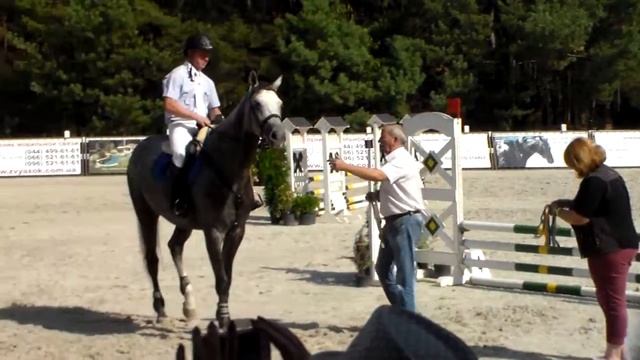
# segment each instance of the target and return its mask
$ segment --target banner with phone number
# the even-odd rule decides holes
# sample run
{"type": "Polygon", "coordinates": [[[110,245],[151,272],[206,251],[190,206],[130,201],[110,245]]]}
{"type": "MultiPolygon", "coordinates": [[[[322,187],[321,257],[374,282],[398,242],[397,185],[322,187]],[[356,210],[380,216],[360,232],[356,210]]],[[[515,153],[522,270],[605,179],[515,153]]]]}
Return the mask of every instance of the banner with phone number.
{"type": "Polygon", "coordinates": [[[76,175],[82,174],[82,154],[81,150],[82,142],[82,138],[69,138],[67,139],[34,139],[0,140],[0,177],[31,176],[76,175]]]}

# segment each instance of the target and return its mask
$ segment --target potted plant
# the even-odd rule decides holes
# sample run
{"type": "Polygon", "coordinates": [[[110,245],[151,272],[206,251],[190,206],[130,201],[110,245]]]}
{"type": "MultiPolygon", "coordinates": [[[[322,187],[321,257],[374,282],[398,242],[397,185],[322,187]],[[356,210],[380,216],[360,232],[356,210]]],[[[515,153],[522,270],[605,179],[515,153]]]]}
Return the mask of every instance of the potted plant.
{"type": "Polygon", "coordinates": [[[259,178],[264,187],[265,202],[268,208],[272,224],[279,224],[286,212],[290,209],[291,205],[287,203],[283,204],[278,203],[282,200],[286,202],[292,197],[285,192],[289,191],[289,168],[284,149],[274,148],[261,150],[258,154],[256,171],[259,178]]]}
{"type": "Polygon", "coordinates": [[[277,209],[273,209],[273,212],[282,219],[282,223],[288,226],[297,225],[296,217],[292,209],[293,205],[294,194],[290,189],[288,185],[278,187],[276,198],[277,209]]]}
{"type": "Polygon", "coordinates": [[[315,224],[315,219],[317,215],[317,209],[320,203],[320,199],[312,194],[306,194],[302,195],[298,195],[293,199],[292,210],[298,219],[300,225],[308,225],[315,224]]]}

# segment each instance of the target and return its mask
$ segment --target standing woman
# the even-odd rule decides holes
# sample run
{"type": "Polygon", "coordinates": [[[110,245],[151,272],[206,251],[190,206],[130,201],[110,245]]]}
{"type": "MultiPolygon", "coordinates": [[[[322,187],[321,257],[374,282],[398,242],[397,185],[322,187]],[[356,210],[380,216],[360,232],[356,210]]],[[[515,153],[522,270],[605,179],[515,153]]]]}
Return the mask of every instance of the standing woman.
{"type": "Polygon", "coordinates": [[[575,171],[578,177],[582,179],[578,192],[573,200],[556,200],[550,204],[551,211],[571,225],[575,232],[579,250],[583,258],[587,258],[591,276],[596,288],[597,300],[605,315],[607,347],[603,359],[610,360],[624,359],[624,345],[627,329],[626,288],[627,276],[632,262],[638,250],[638,237],[633,222],[629,195],[624,179],[614,170],[604,164],[606,156],[604,149],[586,138],[580,137],[573,140],[567,147],[564,153],[564,159],[567,166],[575,171]]]}

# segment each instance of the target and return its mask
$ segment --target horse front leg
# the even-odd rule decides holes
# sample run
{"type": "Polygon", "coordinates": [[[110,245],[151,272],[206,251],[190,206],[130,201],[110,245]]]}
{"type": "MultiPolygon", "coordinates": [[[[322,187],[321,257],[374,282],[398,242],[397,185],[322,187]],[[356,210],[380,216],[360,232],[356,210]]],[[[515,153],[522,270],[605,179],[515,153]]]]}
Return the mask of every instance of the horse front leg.
{"type": "Polygon", "coordinates": [[[219,294],[221,303],[227,304],[226,308],[227,316],[229,316],[228,307],[228,302],[232,279],[232,274],[234,259],[245,232],[245,224],[235,224],[225,236],[223,247],[223,269],[225,273],[225,282],[221,284],[221,290],[219,294]]]}
{"type": "Polygon", "coordinates": [[[193,230],[176,227],[167,245],[169,247],[180,281],[180,291],[184,297],[183,306],[183,313],[187,321],[195,320],[197,316],[195,297],[192,286],[185,270],[184,271],[182,256],[185,243],[191,234],[193,230]]]}
{"type": "Polygon", "coordinates": [[[225,270],[223,254],[223,242],[225,234],[214,228],[206,229],[204,231],[206,246],[212,268],[215,276],[215,287],[218,298],[216,317],[220,328],[226,328],[230,322],[230,319],[228,307],[228,282],[227,275],[225,270]]]}

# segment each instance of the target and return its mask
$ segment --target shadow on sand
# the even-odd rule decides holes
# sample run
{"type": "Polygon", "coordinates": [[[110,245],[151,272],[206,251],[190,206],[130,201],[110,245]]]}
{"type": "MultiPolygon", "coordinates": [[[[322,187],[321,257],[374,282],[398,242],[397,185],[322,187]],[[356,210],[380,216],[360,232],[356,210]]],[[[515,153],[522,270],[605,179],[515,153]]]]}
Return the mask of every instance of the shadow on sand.
{"type": "Polygon", "coordinates": [[[311,270],[291,268],[265,267],[261,267],[264,269],[276,271],[281,271],[301,276],[295,280],[311,282],[318,285],[337,286],[343,286],[356,287],[356,277],[354,272],[343,272],[327,271],[311,270]]]}
{"type": "Polygon", "coordinates": [[[591,358],[568,356],[560,356],[515,350],[500,346],[472,346],[471,348],[480,359],[488,358],[486,359],[501,359],[524,360],[590,360],[591,358]]]}
{"type": "Polygon", "coordinates": [[[157,326],[152,319],[135,321],[131,316],[107,312],[101,312],[80,307],[49,306],[13,304],[0,310],[0,320],[6,320],[13,321],[19,324],[40,326],[46,329],[85,335],[109,335],[139,333],[144,336],[154,336],[165,337],[168,335],[160,333],[174,333],[170,329],[157,326]],[[150,333],[143,333],[142,330],[154,330],[150,333]]]}

